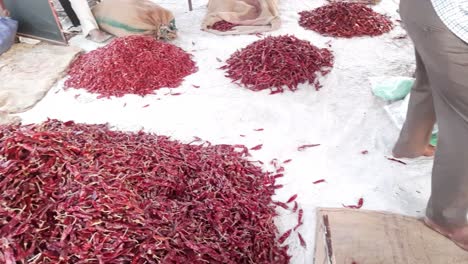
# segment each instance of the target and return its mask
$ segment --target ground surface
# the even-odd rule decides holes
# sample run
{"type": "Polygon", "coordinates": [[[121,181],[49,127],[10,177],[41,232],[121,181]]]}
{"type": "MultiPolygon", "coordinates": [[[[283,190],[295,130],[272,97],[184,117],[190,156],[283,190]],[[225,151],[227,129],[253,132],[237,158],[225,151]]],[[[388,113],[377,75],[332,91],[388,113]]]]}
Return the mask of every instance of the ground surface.
{"type": "MultiPolygon", "coordinates": [[[[432,161],[428,159],[414,161],[405,166],[386,159],[398,135],[398,130],[392,123],[383,108],[386,103],[374,97],[371,93],[368,77],[384,75],[411,76],[414,70],[414,62],[411,43],[408,39],[392,39],[403,32],[399,25],[393,32],[377,38],[335,39],[324,37],[303,29],[297,24],[299,11],[312,9],[326,2],[319,0],[281,0],[280,8],[283,26],[271,35],[293,34],[299,38],[309,40],[316,46],[324,47],[329,39],[336,57],[335,68],[322,82],[324,87],[318,92],[308,85],[302,85],[296,93],[287,91],[283,94],[271,95],[267,92],[253,92],[239,87],[231,83],[218,68],[222,65],[216,58],[224,60],[236,50],[259,39],[255,36],[237,36],[219,37],[199,30],[207,0],[194,0],[194,12],[188,12],[188,5],[183,1],[164,0],[158,2],[175,13],[177,25],[180,30],[178,39],[174,43],[194,55],[200,71],[187,78],[177,92],[184,93],[179,96],[165,95],[168,90],[159,90],[155,96],[140,97],[131,95],[112,100],[102,99],[81,90],[63,90],[61,82],[33,109],[21,116],[26,123],[39,122],[51,118],[89,123],[109,123],[119,129],[128,130],[142,129],[186,141],[198,136],[214,143],[244,144],[251,147],[262,143],[264,148],[253,153],[253,158],[267,162],[274,158],[282,160],[293,159],[286,167],[286,174],[282,181],[285,187],[279,190],[276,199],[283,201],[296,192],[299,196],[298,201],[305,212],[305,224],[299,229],[308,242],[307,251],[300,246],[296,236],[289,238],[292,263],[311,263],[314,245],[316,207],[340,207],[344,204],[354,204],[363,196],[365,209],[384,210],[408,215],[419,216],[423,213],[430,188],[430,173],[432,161]],[[299,145],[319,143],[319,147],[300,152],[296,150],[299,145]],[[315,185],[311,183],[321,178],[326,179],[327,183],[315,185]],[[369,155],[361,155],[362,150],[369,150],[369,155]],[[253,132],[257,128],[264,128],[264,132],[253,132]],[[191,85],[200,85],[198,90],[191,85]]],[[[277,222],[281,232],[295,226],[296,216],[282,210],[277,222]]],[[[398,3],[388,0],[374,9],[392,16],[393,20],[398,19],[398,3]]],[[[70,42],[87,50],[95,49],[96,45],[79,36],[70,42]]]]}

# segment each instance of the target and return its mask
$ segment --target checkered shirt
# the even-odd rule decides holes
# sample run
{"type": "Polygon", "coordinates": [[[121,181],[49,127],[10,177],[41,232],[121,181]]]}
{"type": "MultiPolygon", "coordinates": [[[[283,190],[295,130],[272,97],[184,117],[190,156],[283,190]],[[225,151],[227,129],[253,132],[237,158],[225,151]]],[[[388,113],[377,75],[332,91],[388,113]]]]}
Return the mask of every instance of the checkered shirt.
{"type": "Polygon", "coordinates": [[[457,36],[464,41],[468,43],[468,0],[431,0],[435,10],[438,15],[445,25],[457,36]]]}

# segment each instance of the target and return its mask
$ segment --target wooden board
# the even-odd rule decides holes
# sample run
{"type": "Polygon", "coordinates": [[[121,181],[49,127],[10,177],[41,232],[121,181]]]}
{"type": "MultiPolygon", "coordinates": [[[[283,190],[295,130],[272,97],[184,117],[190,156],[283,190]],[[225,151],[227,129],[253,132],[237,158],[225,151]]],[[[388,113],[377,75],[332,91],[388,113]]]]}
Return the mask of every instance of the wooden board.
{"type": "Polygon", "coordinates": [[[468,252],[461,249],[448,239],[426,227],[422,222],[415,218],[383,212],[346,209],[329,209],[323,208],[318,210],[315,256],[314,264],[468,264],[468,252]]]}
{"type": "Polygon", "coordinates": [[[19,22],[18,35],[47,41],[59,44],[67,44],[67,41],[64,35],[57,15],[54,8],[49,0],[4,0],[6,7],[10,11],[12,18],[19,22]]]}

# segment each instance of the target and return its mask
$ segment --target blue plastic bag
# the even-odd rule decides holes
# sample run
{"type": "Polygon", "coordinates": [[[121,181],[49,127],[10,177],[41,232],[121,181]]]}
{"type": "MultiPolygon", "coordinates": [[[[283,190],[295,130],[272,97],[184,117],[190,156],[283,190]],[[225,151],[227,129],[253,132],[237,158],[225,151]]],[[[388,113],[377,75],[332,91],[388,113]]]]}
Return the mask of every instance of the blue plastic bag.
{"type": "Polygon", "coordinates": [[[9,50],[10,48],[14,43],[18,27],[18,22],[12,19],[5,17],[0,17],[0,55],[9,50]]]}

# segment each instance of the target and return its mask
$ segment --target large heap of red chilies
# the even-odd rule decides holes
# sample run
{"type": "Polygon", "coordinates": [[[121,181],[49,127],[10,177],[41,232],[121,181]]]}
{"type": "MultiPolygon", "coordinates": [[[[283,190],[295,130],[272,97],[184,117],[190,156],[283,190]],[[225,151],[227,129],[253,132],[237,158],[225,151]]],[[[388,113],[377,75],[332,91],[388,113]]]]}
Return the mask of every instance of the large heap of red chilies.
{"type": "Polygon", "coordinates": [[[299,24],[305,28],[315,31],[323,35],[328,36],[349,38],[359,36],[377,36],[389,32],[393,27],[393,23],[385,16],[375,12],[369,7],[364,4],[359,3],[339,2],[334,2],[311,11],[306,11],[300,12],[300,19],[299,24]]]}
{"type": "Polygon", "coordinates": [[[186,76],[196,72],[197,68],[190,55],[181,49],[173,45],[156,40],[149,36],[127,36],[129,37],[118,38],[106,46],[82,55],[77,58],[72,64],[68,72],[70,77],[65,83],[65,87],[84,88],[93,93],[98,93],[105,97],[115,96],[120,97],[126,94],[131,94],[144,95],[154,93],[154,90],[165,87],[170,88],[178,87],[186,76]]]}
{"type": "Polygon", "coordinates": [[[273,222],[275,210],[271,197],[275,191],[275,177],[245,159],[247,152],[244,146],[212,145],[206,142],[200,145],[186,144],[171,140],[166,137],[143,133],[128,133],[109,130],[106,125],[88,125],[50,120],[40,125],[0,127],[0,263],[148,263],[288,263],[287,246],[279,246],[285,237],[277,239],[277,230],[273,222]]]}
{"type": "Polygon", "coordinates": [[[250,44],[242,50],[237,51],[227,60],[227,64],[221,68],[227,71],[226,76],[255,91],[266,89],[270,89],[272,93],[278,93],[283,92],[283,88],[286,87],[293,91],[297,89],[298,84],[308,82],[314,85],[317,89],[321,88],[317,78],[317,71],[324,75],[329,73],[333,65],[334,57],[328,49],[320,49],[312,45],[307,41],[301,40],[289,35],[284,36],[268,37],[250,44]]]}

